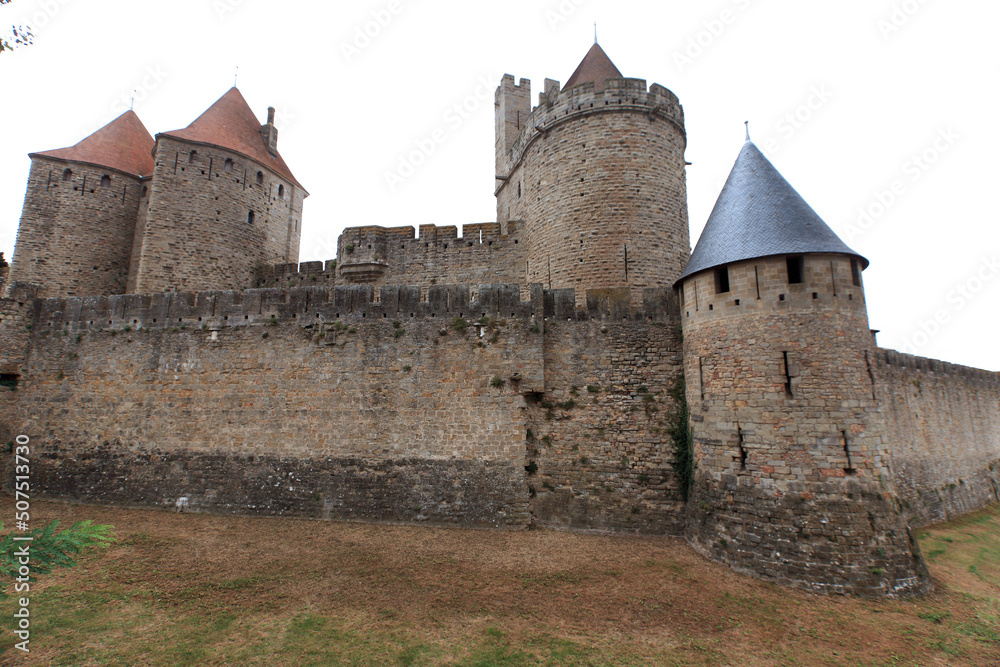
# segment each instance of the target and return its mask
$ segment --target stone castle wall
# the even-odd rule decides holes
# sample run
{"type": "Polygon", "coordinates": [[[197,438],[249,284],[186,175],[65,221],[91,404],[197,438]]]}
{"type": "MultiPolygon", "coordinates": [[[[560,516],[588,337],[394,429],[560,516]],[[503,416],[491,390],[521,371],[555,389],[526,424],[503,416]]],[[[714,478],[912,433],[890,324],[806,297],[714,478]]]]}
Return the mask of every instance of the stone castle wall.
{"type": "Polygon", "coordinates": [[[104,167],[33,157],[9,280],[40,285],[52,296],[72,296],[98,294],[120,294],[125,292],[135,225],[141,190],[140,179],[104,167]]]}
{"type": "Polygon", "coordinates": [[[181,141],[160,135],[157,145],[154,174],[149,189],[149,201],[138,264],[133,266],[135,292],[143,294],[170,291],[180,292],[253,285],[258,267],[268,264],[286,263],[298,257],[304,191],[261,165],[236,153],[217,147],[181,141]]]}
{"type": "Polygon", "coordinates": [[[15,429],[23,420],[22,404],[18,392],[30,346],[31,330],[34,320],[35,307],[39,302],[35,300],[37,288],[21,285],[12,286],[10,298],[0,298],[0,446],[8,444],[15,436],[15,429]]]}
{"type": "Polygon", "coordinates": [[[878,361],[879,384],[878,391],[888,422],[888,436],[892,447],[896,485],[913,524],[920,525],[948,520],[1000,500],[1000,374],[964,367],[887,350],[879,350],[878,361]]]}
{"type": "Polygon", "coordinates": [[[652,497],[674,486],[662,453],[655,452],[657,423],[648,411],[631,411],[639,385],[655,393],[677,366],[666,296],[650,293],[641,321],[616,321],[620,312],[607,295],[594,295],[589,311],[576,311],[573,291],[552,293],[533,286],[530,301],[521,301],[519,286],[479,286],[475,301],[468,286],[435,286],[422,301],[419,288],[385,286],[376,301],[371,286],[109,297],[40,300],[31,339],[32,352],[17,393],[26,413],[17,430],[31,434],[36,450],[35,482],[51,496],[86,501],[163,506],[184,495],[202,511],[305,515],[325,518],[523,526],[537,520],[558,525],[583,525],[576,494],[581,492],[615,500],[590,527],[650,530],[678,529],[679,501],[652,497]],[[601,382],[601,392],[549,421],[539,413],[550,392],[557,398],[573,390],[566,382],[601,382]],[[577,348],[595,356],[578,378],[565,371],[577,348]],[[554,443],[529,475],[529,441],[554,443]],[[658,351],[631,358],[626,347],[638,339],[655,339],[658,351]],[[559,334],[549,334],[546,319],[558,323],[559,334]]]}
{"type": "Polygon", "coordinates": [[[498,223],[464,224],[462,237],[455,226],[421,225],[416,239],[413,227],[390,228],[375,226],[346,228],[338,238],[337,261],[317,262],[266,266],[258,273],[257,287],[288,288],[307,286],[320,286],[331,288],[340,285],[366,284],[378,287],[385,285],[421,285],[424,297],[429,287],[435,284],[493,284],[518,283],[524,276],[525,245],[521,244],[517,226],[510,225],[506,234],[501,234],[498,223]]]}
{"type": "Polygon", "coordinates": [[[685,280],[683,305],[685,374],[694,435],[696,465],[688,537],[698,550],[735,568],[782,583],[821,592],[906,596],[925,591],[930,584],[915,541],[910,538],[891,476],[891,450],[875,393],[875,344],[869,329],[861,285],[853,285],[849,256],[808,255],[801,284],[790,284],[784,255],[728,265],[729,291],[710,269],[685,280]]]}
{"type": "Polygon", "coordinates": [[[636,299],[645,287],[669,287],[682,271],[690,255],[684,152],[686,145],[683,112],[675,95],[655,83],[647,90],[645,81],[634,79],[608,80],[606,89],[595,92],[593,84],[583,84],[559,93],[556,82],[547,82],[550,89],[528,118],[520,120],[521,133],[507,150],[511,131],[510,110],[518,117],[526,83],[516,88],[508,74],[498,90],[498,123],[506,133],[498,138],[497,187],[498,219],[502,225],[523,220],[522,235],[527,246],[526,279],[553,288],[574,287],[582,301],[584,290],[630,286],[636,299]]]}

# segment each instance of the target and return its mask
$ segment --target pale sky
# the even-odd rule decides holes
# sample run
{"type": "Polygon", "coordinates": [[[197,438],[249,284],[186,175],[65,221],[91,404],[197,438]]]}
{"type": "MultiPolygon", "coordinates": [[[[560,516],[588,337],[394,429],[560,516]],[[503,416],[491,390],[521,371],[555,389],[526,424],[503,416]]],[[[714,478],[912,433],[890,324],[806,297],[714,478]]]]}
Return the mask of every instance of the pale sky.
{"type": "Polygon", "coordinates": [[[596,0],[485,3],[445,0],[376,0],[348,3],[248,0],[16,0],[0,9],[0,24],[29,23],[37,34],[35,45],[0,55],[5,133],[0,153],[0,251],[12,255],[29,165],[28,153],[73,145],[127,109],[134,88],[136,111],[151,134],[185,127],[231,87],[239,66],[239,88],[263,123],[268,105],[278,108],[279,149],[299,181],[312,193],[305,204],[301,261],[334,258],[338,233],[346,226],[458,225],[495,220],[493,93],[503,73],[531,79],[533,105],[546,77],[565,82],[592,44],[595,20],[602,46],[624,75],[662,84],[678,95],[686,113],[689,205],[692,243],[696,242],[744,140],[744,121],[750,120],[752,138],[781,172],[849,246],[872,261],[864,275],[870,320],[882,346],[999,372],[1000,230],[994,205],[1000,137],[997,131],[1000,4],[983,0],[719,0],[711,2],[596,0]],[[422,144],[428,154],[402,183],[391,188],[386,179],[422,144]],[[446,139],[427,150],[427,142],[439,128],[446,139]]]}

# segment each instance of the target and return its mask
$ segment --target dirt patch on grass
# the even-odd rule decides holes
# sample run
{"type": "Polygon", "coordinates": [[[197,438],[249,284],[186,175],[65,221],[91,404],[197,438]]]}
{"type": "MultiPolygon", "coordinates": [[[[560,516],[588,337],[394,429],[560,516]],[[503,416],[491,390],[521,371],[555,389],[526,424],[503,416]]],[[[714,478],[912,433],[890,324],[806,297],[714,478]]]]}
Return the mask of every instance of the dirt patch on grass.
{"type": "MultiPolygon", "coordinates": [[[[83,518],[114,525],[119,542],[101,554],[87,554],[78,568],[50,575],[33,591],[34,619],[31,656],[15,655],[7,646],[0,663],[31,665],[129,665],[520,664],[985,665],[1000,663],[1000,639],[993,641],[1000,604],[1000,572],[992,550],[1000,548],[1000,510],[995,508],[948,525],[919,531],[938,588],[920,601],[873,601],[818,596],[757,581],[701,558],[677,538],[592,535],[543,531],[515,532],[333,523],[293,519],[208,516],[34,502],[33,525],[58,517],[65,525],[83,518]]],[[[11,514],[10,500],[0,510],[11,514]]]]}

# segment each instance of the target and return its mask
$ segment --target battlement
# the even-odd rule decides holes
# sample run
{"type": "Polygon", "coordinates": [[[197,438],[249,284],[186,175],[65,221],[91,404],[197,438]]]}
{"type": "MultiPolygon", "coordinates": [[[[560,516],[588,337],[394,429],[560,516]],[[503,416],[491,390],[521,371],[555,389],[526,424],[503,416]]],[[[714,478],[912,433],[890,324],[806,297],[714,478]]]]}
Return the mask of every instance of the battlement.
{"type": "Polygon", "coordinates": [[[258,273],[256,286],[288,288],[303,286],[322,286],[330,288],[346,284],[368,284],[377,286],[391,284],[488,284],[518,282],[522,280],[524,248],[517,223],[509,223],[505,234],[498,223],[464,224],[462,237],[455,226],[419,225],[419,234],[413,226],[398,227],[364,226],[346,228],[339,237],[337,259],[333,260],[264,266],[258,273]]]}
{"type": "Polygon", "coordinates": [[[1000,373],[954,364],[939,360],[921,357],[893,350],[879,348],[878,351],[880,359],[885,366],[919,371],[935,375],[960,379],[978,384],[996,390],[1000,390],[1000,373]]]}
{"type": "MultiPolygon", "coordinates": [[[[539,95],[539,105],[533,108],[529,116],[521,121],[518,135],[507,150],[503,161],[498,153],[497,178],[503,182],[521,161],[527,148],[535,141],[559,124],[584,116],[613,112],[628,111],[646,113],[650,119],[663,118],[676,125],[684,136],[684,118],[683,109],[676,95],[660,84],[654,84],[648,87],[645,80],[632,78],[606,79],[604,90],[597,90],[593,82],[584,83],[561,91],[558,81],[546,80],[546,90],[539,95]]],[[[498,97],[507,92],[507,75],[498,90],[498,97]]],[[[522,79],[522,88],[531,82],[522,79]]],[[[511,86],[514,80],[510,77],[511,86]]]]}
{"type": "Polygon", "coordinates": [[[201,328],[215,330],[225,327],[295,323],[305,326],[341,320],[442,318],[447,321],[457,317],[475,320],[483,317],[530,320],[534,319],[663,321],[676,316],[676,295],[669,289],[645,289],[642,310],[631,308],[627,289],[588,291],[586,309],[577,309],[575,289],[545,290],[539,283],[529,286],[530,300],[522,301],[518,284],[494,284],[489,285],[433,285],[427,288],[424,299],[418,286],[383,286],[377,290],[371,285],[340,286],[331,290],[321,287],[112,296],[41,299],[35,309],[35,321],[40,332],[62,331],[201,328]]]}

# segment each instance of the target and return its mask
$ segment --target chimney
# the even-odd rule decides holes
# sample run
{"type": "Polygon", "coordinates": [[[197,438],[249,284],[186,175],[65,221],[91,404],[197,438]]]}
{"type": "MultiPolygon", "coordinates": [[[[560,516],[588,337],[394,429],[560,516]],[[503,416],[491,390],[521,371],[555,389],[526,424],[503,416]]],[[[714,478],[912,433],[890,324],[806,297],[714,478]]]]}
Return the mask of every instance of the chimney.
{"type": "Polygon", "coordinates": [[[269,106],[268,113],[267,123],[261,127],[260,133],[267,147],[268,153],[276,157],[277,153],[277,142],[278,132],[274,124],[275,116],[275,109],[269,106]]]}

